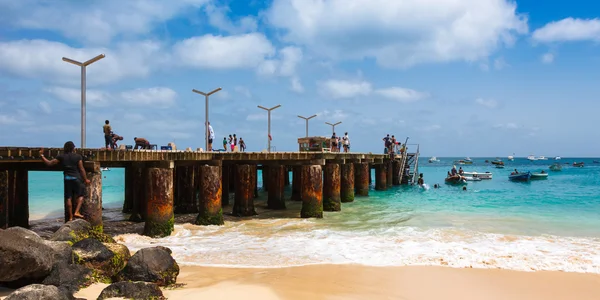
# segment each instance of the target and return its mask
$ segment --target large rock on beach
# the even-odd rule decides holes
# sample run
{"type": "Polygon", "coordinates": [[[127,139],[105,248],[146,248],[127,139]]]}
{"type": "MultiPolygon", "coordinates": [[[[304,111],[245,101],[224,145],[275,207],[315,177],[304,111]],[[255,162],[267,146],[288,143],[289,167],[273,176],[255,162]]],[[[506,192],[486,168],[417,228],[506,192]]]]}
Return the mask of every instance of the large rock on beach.
{"type": "Polygon", "coordinates": [[[32,284],[21,288],[15,291],[5,298],[5,300],[43,300],[47,299],[58,300],[69,300],[74,299],[73,296],[66,291],[50,285],[32,284]]]}
{"type": "Polygon", "coordinates": [[[131,257],[123,270],[115,277],[120,281],[140,281],[156,283],[160,286],[165,286],[175,284],[179,271],[179,267],[177,263],[171,255],[172,251],[168,248],[160,246],[157,247],[145,248],[140,250],[131,257]]]}
{"type": "Polygon", "coordinates": [[[163,294],[159,287],[155,283],[139,282],[118,282],[110,285],[103,290],[97,299],[101,300],[113,298],[121,298],[137,300],[143,300],[150,299],[161,300],[166,299],[163,294]]]}
{"type": "Polygon", "coordinates": [[[111,278],[124,268],[126,263],[129,258],[129,251],[126,246],[118,244],[101,243],[100,241],[92,238],[87,238],[75,243],[72,247],[76,262],[89,268],[96,270],[101,277],[111,278]]]}
{"type": "Polygon", "coordinates": [[[85,266],[74,264],[68,264],[64,262],[55,264],[50,274],[41,282],[46,285],[50,285],[62,288],[69,291],[70,293],[74,293],[81,289],[81,288],[89,286],[94,280],[93,275],[93,271],[85,266]]]}
{"type": "Polygon", "coordinates": [[[101,228],[95,228],[88,222],[82,219],[75,219],[64,224],[51,236],[50,240],[55,241],[62,241],[69,242],[73,244],[87,238],[93,238],[98,240],[102,242],[111,243],[115,243],[114,239],[108,235],[103,233],[101,228]]]}
{"type": "Polygon", "coordinates": [[[7,286],[14,287],[21,287],[28,284],[41,282],[51,271],[55,261],[55,251],[42,240],[37,234],[25,229],[0,230],[0,283],[7,286]]]}

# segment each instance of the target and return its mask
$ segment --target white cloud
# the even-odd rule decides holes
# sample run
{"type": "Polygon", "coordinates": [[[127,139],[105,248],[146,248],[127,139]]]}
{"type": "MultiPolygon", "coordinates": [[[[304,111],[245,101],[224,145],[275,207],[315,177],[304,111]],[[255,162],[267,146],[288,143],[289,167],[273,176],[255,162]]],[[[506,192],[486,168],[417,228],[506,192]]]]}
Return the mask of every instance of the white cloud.
{"type": "Polygon", "coordinates": [[[314,53],[333,59],[352,59],[375,58],[379,65],[387,67],[406,67],[421,63],[455,61],[459,60],[476,61],[487,57],[502,45],[513,45],[516,35],[528,33],[526,17],[516,13],[516,5],[513,1],[503,0],[431,0],[427,1],[413,0],[398,1],[378,0],[354,0],[350,6],[347,1],[335,0],[307,1],[300,0],[275,0],[266,15],[269,22],[282,31],[284,41],[306,46],[314,53]]]}
{"type": "Polygon", "coordinates": [[[300,93],[304,92],[304,88],[298,77],[293,77],[290,79],[291,85],[291,90],[295,92],[300,93]]]}
{"type": "Polygon", "coordinates": [[[265,76],[273,76],[290,77],[290,89],[295,92],[302,93],[304,90],[296,71],[297,67],[301,62],[303,58],[303,54],[301,48],[288,46],[281,49],[278,53],[278,57],[276,58],[266,60],[261,63],[257,70],[257,74],[265,76]]]}
{"type": "Polygon", "coordinates": [[[328,80],[319,84],[322,92],[329,97],[337,99],[342,98],[353,98],[361,96],[365,96],[369,95],[372,91],[372,87],[370,83],[366,81],[353,81],[337,80],[331,79],[333,80],[328,80]]]}
{"type": "Polygon", "coordinates": [[[154,87],[145,89],[139,88],[134,90],[122,92],[120,94],[120,98],[124,100],[128,103],[132,105],[151,106],[157,108],[165,108],[173,106],[175,102],[177,96],[176,92],[169,88],[161,87],[154,87]]]}
{"type": "Polygon", "coordinates": [[[316,119],[321,120],[332,122],[336,122],[345,120],[348,116],[349,115],[341,110],[336,110],[330,111],[328,110],[324,110],[316,114],[317,115],[316,119]]]}
{"type": "Polygon", "coordinates": [[[51,106],[46,102],[45,101],[41,101],[39,104],[39,108],[46,114],[51,114],[52,112],[51,106]]]}
{"type": "Polygon", "coordinates": [[[112,39],[120,35],[143,35],[148,33],[157,25],[162,25],[167,28],[164,22],[182,13],[187,12],[191,8],[199,8],[211,0],[178,0],[166,1],[160,0],[130,1],[111,0],[95,1],[74,1],[66,0],[52,1],[51,5],[34,0],[20,0],[16,1],[0,1],[0,25],[4,24],[13,27],[38,30],[47,30],[59,32],[69,38],[73,38],[90,43],[106,44],[112,39]]]}
{"type": "MultiPolygon", "coordinates": [[[[79,89],[60,87],[51,87],[43,90],[61,100],[71,104],[75,104],[79,105],[81,102],[81,90],[79,89]]],[[[100,107],[104,107],[108,106],[109,102],[113,96],[106,92],[98,90],[94,90],[86,89],[86,104],[92,106],[100,107]]]]}
{"type": "Polygon", "coordinates": [[[497,101],[492,99],[487,99],[479,98],[475,100],[475,103],[482,106],[492,109],[497,107],[498,105],[497,101]]]}
{"type": "Polygon", "coordinates": [[[16,118],[13,116],[6,115],[2,114],[1,116],[0,114],[0,125],[5,125],[14,124],[18,122],[16,118]]]}
{"type": "Polygon", "coordinates": [[[508,62],[507,64],[503,57],[499,57],[501,58],[496,58],[494,61],[494,67],[496,70],[500,70],[504,69],[504,68],[509,66],[508,62]]]}
{"type": "MultiPolygon", "coordinates": [[[[95,90],[86,90],[86,103],[92,106],[105,107],[113,103],[120,105],[124,103],[133,106],[152,106],[158,108],[166,108],[174,105],[177,93],[169,88],[161,87],[155,87],[151,88],[141,88],[133,90],[125,91],[118,93],[110,93],[105,91],[95,90]]],[[[66,88],[62,87],[51,87],[44,90],[57,98],[66,102],[79,105],[81,102],[81,93],[79,89],[66,88]]]]}
{"type": "Polygon", "coordinates": [[[252,17],[248,16],[243,17],[236,22],[234,22],[228,18],[227,13],[230,12],[230,8],[226,6],[222,7],[218,7],[212,4],[208,4],[205,8],[205,11],[208,17],[208,21],[212,26],[220,29],[231,34],[236,34],[245,33],[249,32],[256,31],[258,27],[256,20],[252,17]]]}
{"type": "Polygon", "coordinates": [[[546,53],[541,56],[541,61],[546,64],[551,64],[554,60],[555,57],[554,56],[552,53],[546,53]]]}
{"type": "Polygon", "coordinates": [[[186,39],[175,44],[173,48],[173,53],[179,64],[186,66],[201,68],[212,69],[254,68],[259,66],[266,59],[275,54],[275,49],[271,43],[263,34],[257,33],[249,33],[249,34],[226,36],[217,36],[209,34],[197,37],[186,39]]]}
{"type": "Polygon", "coordinates": [[[381,89],[375,91],[375,93],[387,98],[401,102],[412,102],[428,97],[428,94],[420,92],[410,89],[398,87],[393,87],[389,88],[381,89]]]}
{"type": "Polygon", "coordinates": [[[57,124],[55,125],[33,126],[25,127],[21,129],[23,132],[30,133],[55,132],[70,133],[74,132],[78,132],[80,131],[80,127],[76,125],[57,124]]]}
{"type": "Polygon", "coordinates": [[[148,41],[129,43],[120,43],[114,49],[100,48],[74,48],[62,43],[44,40],[18,40],[6,42],[0,42],[0,70],[11,74],[29,78],[40,78],[52,82],[69,83],[75,85],[80,84],[81,69],[77,66],[62,61],[60,57],[67,57],[82,62],[104,53],[107,57],[87,67],[87,86],[117,81],[124,78],[133,77],[144,77],[150,74],[151,70],[165,61],[167,57],[161,52],[162,46],[154,42],[148,41]]]}
{"type": "Polygon", "coordinates": [[[532,36],[535,41],[542,42],[554,42],[577,41],[600,41],[600,19],[575,19],[570,17],[557,21],[551,22],[533,32],[532,36]]]}

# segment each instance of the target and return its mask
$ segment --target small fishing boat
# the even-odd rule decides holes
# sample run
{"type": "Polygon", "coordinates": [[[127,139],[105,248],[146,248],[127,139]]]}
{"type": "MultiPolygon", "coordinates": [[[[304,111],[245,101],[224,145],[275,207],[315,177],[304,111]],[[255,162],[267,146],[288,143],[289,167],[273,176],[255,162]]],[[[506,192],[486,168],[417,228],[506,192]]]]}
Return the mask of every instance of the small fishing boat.
{"type": "Polygon", "coordinates": [[[107,167],[103,167],[102,166],[101,171],[109,171],[111,170],[107,167]]]}
{"type": "Polygon", "coordinates": [[[580,163],[574,162],[573,165],[573,167],[584,167],[584,162],[578,162],[580,163]]]}
{"type": "Polygon", "coordinates": [[[464,177],[466,181],[482,181],[482,178],[474,177],[470,176],[466,176],[464,177]]]}
{"type": "Polygon", "coordinates": [[[556,163],[552,165],[548,168],[552,171],[560,171],[562,170],[562,166],[560,164],[556,163]]]}
{"type": "Polygon", "coordinates": [[[531,174],[530,172],[520,173],[514,173],[514,172],[509,175],[509,180],[514,181],[529,181],[531,178],[531,174]]]}
{"type": "Polygon", "coordinates": [[[463,185],[467,184],[467,179],[466,181],[465,177],[456,175],[457,176],[450,176],[445,179],[445,183],[447,184],[456,185],[463,185]]]}
{"type": "Polygon", "coordinates": [[[561,157],[559,156],[557,156],[553,159],[556,160],[561,160],[561,157]]]}
{"type": "Polygon", "coordinates": [[[483,173],[473,172],[463,172],[463,175],[477,178],[484,179],[492,179],[492,173],[488,172],[483,173]]]}
{"type": "Polygon", "coordinates": [[[526,158],[531,161],[536,161],[537,159],[534,155],[530,155],[526,158]]]}
{"type": "Polygon", "coordinates": [[[510,156],[508,156],[508,160],[510,161],[514,161],[514,155],[513,157],[514,154],[510,156]]]}
{"type": "Polygon", "coordinates": [[[544,156],[539,156],[538,155],[537,160],[549,160],[544,156]]]}
{"type": "Polygon", "coordinates": [[[439,162],[440,161],[436,158],[438,157],[433,156],[435,157],[432,157],[429,159],[429,163],[439,162]]]}
{"type": "Polygon", "coordinates": [[[535,180],[546,179],[548,178],[548,173],[545,173],[543,170],[542,172],[538,172],[534,173],[531,174],[531,180],[535,180]]]}
{"type": "Polygon", "coordinates": [[[497,165],[504,165],[504,162],[498,158],[495,159],[495,160],[491,162],[492,164],[497,165]]]}

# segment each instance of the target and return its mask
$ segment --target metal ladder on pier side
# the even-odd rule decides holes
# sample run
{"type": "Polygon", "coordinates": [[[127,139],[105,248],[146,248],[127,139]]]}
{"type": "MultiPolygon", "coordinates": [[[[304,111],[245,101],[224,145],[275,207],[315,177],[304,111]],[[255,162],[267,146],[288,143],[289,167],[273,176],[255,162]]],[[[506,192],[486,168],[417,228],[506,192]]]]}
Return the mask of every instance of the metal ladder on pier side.
{"type": "Polygon", "coordinates": [[[408,184],[412,185],[416,183],[419,175],[418,170],[419,148],[419,144],[416,144],[416,152],[410,153],[407,152],[401,170],[401,184],[408,184]],[[409,172],[408,176],[405,176],[405,170],[408,166],[409,172]]]}

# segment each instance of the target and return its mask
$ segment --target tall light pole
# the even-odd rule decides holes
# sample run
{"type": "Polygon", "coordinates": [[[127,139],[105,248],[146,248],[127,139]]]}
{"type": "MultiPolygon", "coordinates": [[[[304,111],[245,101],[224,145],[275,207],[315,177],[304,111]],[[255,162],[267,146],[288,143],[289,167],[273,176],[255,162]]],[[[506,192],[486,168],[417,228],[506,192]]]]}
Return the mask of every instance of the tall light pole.
{"type": "Polygon", "coordinates": [[[208,106],[209,100],[209,96],[221,90],[221,87],[218,88],[208,93],[205,93],[195,89],[191,90],[194,92],[205,96],[205,148],[207,152],[208,150],[208,143],[209,135],[208,137],[209,115],[209,104],[208,106]]]}
{"type": "Polygon", "coordinates": [[[317,116],[316,114],[314,115],[313,115],[307,118],[308,117],[305,117],[298,115],[298,117],[305,120],[306,122],[306,137],[308,137],[308,121],[313,118],[317,116]]]}
{"type": "Polygon", "coordinates": [[[97,56],[89,60],[82,63],[65,57],[61,58],[64,61],[81,67],[81,143],[80,147],[85,149],[86,145],[86,67],[99,60],[105,57],[104,53],[97,56]]]}
{"type": "Polygon", "coordinates": [[[271,152],[271,111],[280,107],[281,107],[281,105],[277,105],[271,108],[266,108],[260,105],[257,107],[267,111],[268,113],[268,152],[271,152]]]}
{"type": "Polygon", "coordinates": [[[335,126],[336,126],[342,123],[341,121],[339,122],[338,122],[334,124],[328,122],[324,122],[327,124],[331,126],[332,126],[332,133],[335,133],[335,126]]]}

